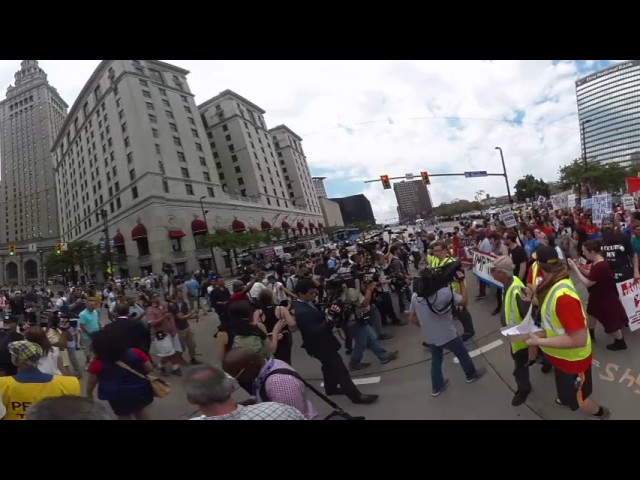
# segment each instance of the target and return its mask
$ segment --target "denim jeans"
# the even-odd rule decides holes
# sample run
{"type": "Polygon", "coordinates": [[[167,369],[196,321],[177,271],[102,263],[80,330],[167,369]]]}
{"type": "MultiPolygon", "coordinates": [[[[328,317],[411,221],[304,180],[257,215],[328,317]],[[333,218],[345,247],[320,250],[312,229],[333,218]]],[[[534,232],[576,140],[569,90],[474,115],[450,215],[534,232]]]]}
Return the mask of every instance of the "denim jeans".
{"type": "Polygon", "coordinates": [[[431,372],[432,386],[433,390],[438,390],[443,386],[444,382],[442,368],[444,349],[451,351],[458,359],[467,379],[473,378],[476,373],[476,369],[470,356],[461,338],[457,335],[454,339],[441,346],[430,345],[432,354],[431,365],[431,372]]]}
{"type": "Polygon", "coordinates": [[[350,359],[350,365],[353,366],[360,364],[362,360],[364,352],[367,349],[371,350],[378,358],[381,362],[387,360],[388,356],[388,351],[380,346],[377,334],[370,325],[365,325],[357,323],[352,326],[352,334],[354,341],[354,345],[350,359]]]}

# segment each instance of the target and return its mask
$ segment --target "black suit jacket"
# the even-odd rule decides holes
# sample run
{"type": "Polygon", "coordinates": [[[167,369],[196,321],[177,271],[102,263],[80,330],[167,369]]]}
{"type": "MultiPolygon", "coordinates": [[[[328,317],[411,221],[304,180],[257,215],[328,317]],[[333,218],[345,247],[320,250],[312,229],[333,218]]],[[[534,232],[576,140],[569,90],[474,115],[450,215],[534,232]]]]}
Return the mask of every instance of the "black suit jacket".
{"type": "Polygon", "coordinates": [[[337,351],[341,348],[341,344],[332,332],[334,326],[327,323],[325,313],[302,301],[295,301],[295,320],[303,340],[303,347],[311,354],[317,353],[323,351],[337,351]]]}
{"type": "Polygon", "coordinates": [[[150,344],[151,343],[149,330],[146,327],[141,321],[132,319],[125,317],[118,317],[115,321],[105,326],[105,329],[114,329],[116,330],[127,339],[128,348],[137,348],[147,353],[149,352],[150,344]]]}

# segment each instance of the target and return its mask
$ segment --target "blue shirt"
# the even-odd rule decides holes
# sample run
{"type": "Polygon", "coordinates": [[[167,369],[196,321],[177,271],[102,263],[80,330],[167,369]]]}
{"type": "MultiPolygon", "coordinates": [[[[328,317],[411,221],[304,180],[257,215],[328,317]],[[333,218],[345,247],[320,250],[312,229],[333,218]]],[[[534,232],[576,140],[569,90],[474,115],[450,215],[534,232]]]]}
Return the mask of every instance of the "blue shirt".
{"type": "Polygon", "coordinates": [[[82,330],[82,334],[83,338],[88,339],[90,335],[100,330],[99,315],[96,309],[92,312],[90,312],[86,309],[80,313],[79,318],[79,325],[86,325],[88,333],[82,330]]]}
{"type": "Polygon", "coordinates": [[[187,281],[186,280],[185,284],[191,297],[199,297],[199,285],[198,281],[194,279],[191,279],[187,281]]]}

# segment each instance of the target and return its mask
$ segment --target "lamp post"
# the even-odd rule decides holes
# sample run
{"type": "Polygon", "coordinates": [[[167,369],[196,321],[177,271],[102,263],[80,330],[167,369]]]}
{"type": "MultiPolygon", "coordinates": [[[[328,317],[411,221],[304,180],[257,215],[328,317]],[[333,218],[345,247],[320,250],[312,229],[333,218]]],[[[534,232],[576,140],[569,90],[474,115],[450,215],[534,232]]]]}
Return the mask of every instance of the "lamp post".
{"type": "Polygon", "coordinates": [[[113,274],[113,268],[111,254],[111,239],[109,234],[108,221],[108,213],[106,209],[101,209],[101,215],[103,222],[105,241],[105,248],[107,259],[107,280],[110,280],[113,274]]]}
{"type": "Polygon", "coordinates": [[[585,181],[585,187],[587,198],[591,198],[591,189],[590,180],[587,176],[588,164],[586,150],[585,127],[586,124],[591,122],[591,119],[589,119],[580,121],[581,140],[582,152],[582,157],[584,169],[585,181]]]}
{"type": "Polygon", "coordinates": [[[513,201],[511,196],[508,178],[505,162],[503,152],[501,148],[502,147],[495,147],[496,150],[499,150],[501,158],[503,170],[503,173],[505,180],[506,185],[509,204],[513,204],[513,201]]]}
{"type": "MultiPolygon", "coordinates": [[[[199,200],[200,201],[201,209],[203,217],[203,220],[207,229],[207,234],[209,234],[209,230],[208,223],[206,216],[207,211],[205,211],[203,200],[203,199],[207,198],[206,196],[202,196],[199,200]]],[[[218,274],[218,270],[217,263],[215,259],[214,251],[213,246],[209,245],[210,252],[212,264],[215,273],[218,274]]]]}

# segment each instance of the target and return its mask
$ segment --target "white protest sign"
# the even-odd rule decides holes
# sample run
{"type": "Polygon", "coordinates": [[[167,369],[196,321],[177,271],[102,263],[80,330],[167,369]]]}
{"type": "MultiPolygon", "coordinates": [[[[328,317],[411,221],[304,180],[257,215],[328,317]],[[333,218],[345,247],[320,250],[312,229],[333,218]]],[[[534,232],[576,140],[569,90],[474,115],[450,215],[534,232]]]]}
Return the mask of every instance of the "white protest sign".
{"type": "Polygon", "coordinates": [[[631,331],[634,331],[640,329],[640,282],[635,282],[634,278],[617,284],[616,284],[620,299],[629,320],[629,327],[631,331]]]}
{"type": "Polygon", "coordinates": [[[602,218],[606,215],[610,215],[612,212],[612,199],[610,194],[605,194],[601,195],[595,195],[591,197],[592,203],[592,215],[593,223],[598,224],[602,224],[602,218]]]}
{"type": "Polygon", "coordinates": [[[581,205],[584,210],[591,210],[592,208],[593,203],[592,198],[586,198],[581,200],[581,205]]]}
{"type": "Polygon", "coordinates": [[[543,196],[539,196],[537,203],[541,205],[544,205],[542,204],[546,203],[546,198],[543,196]]]}
{"type": "Polygon", "coordinates": [[[517,221],[510,207],[504,207],[499,210],[500,219],[505,223],[506,228],[513,228],[517,226],[517,221]]]}
{"type": "Polygon", "coordinates": [[[474,249],[473,254],[473,272],[476,276],[478,280],[491,286],[502,288],[502,284],[493,278],[490,272],[491,269],[496,256],[491,254],[486,254],[474,249]]]}
{"type": "Polygon", "coordinates": [[[568,208],[575,208],[576,206],[577,197],[575,194],[571,194],[567,196],[567,204],[568,208]]]}
{"type": "Polygon", "coordinates": [[[633,196],[625,195],[622,197],[622,201],[624,210],[635,210],[635,204],[633,196]]]}

